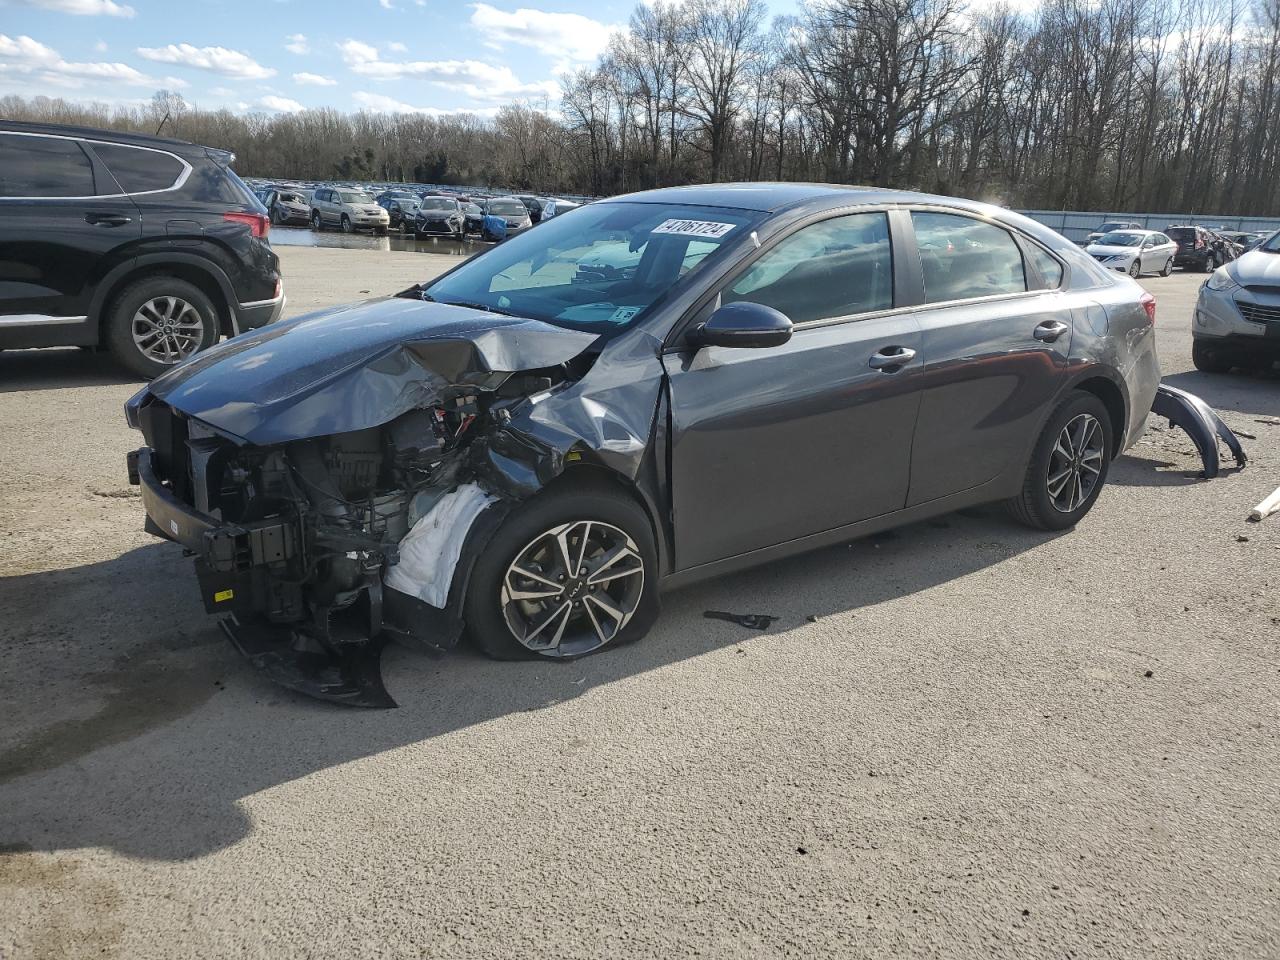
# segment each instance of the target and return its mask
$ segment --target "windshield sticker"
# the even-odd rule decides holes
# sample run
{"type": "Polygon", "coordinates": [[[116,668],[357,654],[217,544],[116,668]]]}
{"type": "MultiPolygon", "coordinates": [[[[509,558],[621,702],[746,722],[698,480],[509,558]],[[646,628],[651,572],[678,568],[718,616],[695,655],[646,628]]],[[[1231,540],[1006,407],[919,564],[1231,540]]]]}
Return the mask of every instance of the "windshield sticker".
{"type": "Polygon", "coordinates": [[[618,308],[609,319],[609,322],[616,323],[624,323],[631,320],[641,311],[641,307],[637,306],[624,306],[618,308]]]}
{"type": "Polygon", "coordinates": [[[717,222],[677,219],[668,219],[652,230],[652,234],[664,234],[690,236],[718,239],[722,238],[734,229],[738,224],[717,222]]]}

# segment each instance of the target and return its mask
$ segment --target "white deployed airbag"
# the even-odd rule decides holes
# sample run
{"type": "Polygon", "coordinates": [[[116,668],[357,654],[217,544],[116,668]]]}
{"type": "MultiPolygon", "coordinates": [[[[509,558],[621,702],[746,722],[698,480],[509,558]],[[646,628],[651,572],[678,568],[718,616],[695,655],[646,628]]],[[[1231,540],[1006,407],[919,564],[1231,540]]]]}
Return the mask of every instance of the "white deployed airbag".
{"type": "Polygon", "coordinates": [[[445,495],[435,503],[431,510],[419,519],[399,544],[400,559],[398,564],[390,567],[384,578],[386,585],[441,609],[446,608],[453,574],[467,535],[474,521],[495,499],[475,484],[466,484],[445,495]]]}

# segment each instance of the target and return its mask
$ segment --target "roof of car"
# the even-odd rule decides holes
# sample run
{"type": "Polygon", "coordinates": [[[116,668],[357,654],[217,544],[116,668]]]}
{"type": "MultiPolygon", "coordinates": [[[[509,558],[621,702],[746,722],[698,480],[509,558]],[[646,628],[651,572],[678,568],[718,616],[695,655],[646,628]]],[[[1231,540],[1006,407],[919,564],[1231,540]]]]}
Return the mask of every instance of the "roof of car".
{"type": "Polygon", "coordinates": [[[189,151],[204,151],[206,147],[181,140],[113,130],[69,125],[0,120],[0,131],[13,132],[49,134],[59,136],[79,137],[87,139],[169,149],[179,153],[189,151]]]}
{"type": "Polygon", "coordinates": [[[709,184],[663,188],[611,198],[604,202],[623,201],[715,206],[771,212],[817,200],[842,200],[862,204],[916,202],[939,202],[947,205],[970,206],[975,209],[988,209],[985,205],[956,198],[867,186],[780,182],[748,182],[709,184]]]}

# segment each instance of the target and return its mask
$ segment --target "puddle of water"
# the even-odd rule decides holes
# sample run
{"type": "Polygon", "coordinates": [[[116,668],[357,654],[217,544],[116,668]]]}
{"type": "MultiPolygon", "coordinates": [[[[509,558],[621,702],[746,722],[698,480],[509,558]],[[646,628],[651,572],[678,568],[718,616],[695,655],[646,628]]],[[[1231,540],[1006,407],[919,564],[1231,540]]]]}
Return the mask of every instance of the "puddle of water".
{"type": "Polygon", "coordinates": [[[391,232],[385,236],[379,236],[369,233],[344,234],[336,231],[315,231],[309,228],[299,227],[273,226],[270,233],[270,241],[273,246],[303,246],[335,248],[415,252],[464,258],[472,256],[489,248],[491,244],[476,240],[460,241],[442,237],[434,237],[415,240],[412,233],[391,232]]]}

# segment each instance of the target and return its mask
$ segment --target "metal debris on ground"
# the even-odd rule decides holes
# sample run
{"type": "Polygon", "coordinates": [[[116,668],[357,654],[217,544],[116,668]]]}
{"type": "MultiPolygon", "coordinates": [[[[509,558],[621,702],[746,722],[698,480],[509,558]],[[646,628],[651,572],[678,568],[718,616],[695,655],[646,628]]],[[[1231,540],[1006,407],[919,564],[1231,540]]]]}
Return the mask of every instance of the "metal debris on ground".
{"type": "Polygon", "coordinates": [[[762,631],[767,630],[772,623],[776,622],[779,618],[767,615],[757,614],[748,614],[744,615],[720,611],[704,611],[704,617],[708,619],[723,620],[750,629],[754,629],[762,631]]]}

